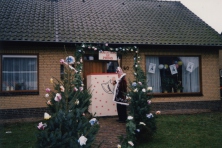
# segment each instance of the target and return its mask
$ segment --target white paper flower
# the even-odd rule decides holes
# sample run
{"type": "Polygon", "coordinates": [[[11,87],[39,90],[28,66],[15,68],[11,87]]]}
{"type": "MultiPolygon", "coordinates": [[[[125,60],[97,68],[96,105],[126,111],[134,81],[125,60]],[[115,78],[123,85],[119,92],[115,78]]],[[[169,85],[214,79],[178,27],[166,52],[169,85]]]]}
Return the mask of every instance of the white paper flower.
{"type": "Polygon", "coordinates": [[[150,104],[151,104],[151,100],[147,100],[147,103],[150,104]]]}
{"type": "Polygon", "coordinates": [[[128,116],[127,118],[128,120],[132,120],[134,118],[132,116],[128,116]]]}
{"type": "Polygon", "coordinates": [[[152,91],[152,87],[147,87],[148,92],[149,91],[152,91]]]}
{"type": "Polygon", "coordinates": [[[45,97],[48,98],[49,96],[48,92],[47,94],[46,92],[45,97]]]}
{"type": "Polygon", "coordinates": [[[141,125],[145,125],[143,126],[147,125],[143,122],[138,123],[141,125]]]}
{"type": "Polygon", "coordinates": [[[87,138],[82,135],[79,139],[78,141],[80,145],[80,146],[85,145],[86,145],[87,138]]]}
{"type": "Polygon", "coordinates": [[[140,129],[137,129],[137,132],[140,132],[140,129]]]}
{"type": "Polygon", "coordinates": [[[132,85],[134,87],[137,85],[136,82],[133,82],[132,85]]]}
{"type": "Polygon", "coordinates": [[[128,145],[129,143],[131,146],[135,146],[134,145],[132,141],[128,141],[128,145]]]}
{"type": "Polygon", "coordinates": [[[148,118],[150,118],[154,117],[152,113],[150,113],[145,116],[148,118]]]}
{"type": "Polygon", "coordinates": [[[120,146],[118,143],[117,148],[121,148],[121,144],[120,146]]]}
{"type": "Polygon", "coordinates": [[[51,114],[50,116],[46,111],[44,114],[44,119],[47,120],[51,118],[51,114]]]}
{"type": "Polygon", "coordinates": [[[88,122],[92,125],[94,125],[97,121],[97,119],[95,118],[93,118],[88,122]]]}
{"type": "Polygon", "coordinates": [[[138,91],[137,87],[135,90],[134,88],[134,92],[138,92],[138,91]]]}
{"type": "Polygon", "coordinates": [[[57,93],[56,94],[56,95],[54,99],[55,101],[59,102],[62,98],[61,94],[57,93]]]}
{"type": "Polygon", "coordinates": [[[61,84],[60,88],[61,92],[64,92],[65,89],[61,84]]]}
{"type": "Polygon", "coordinates": [[[139,85],[142,85],[142,82],[138,82],[139,85]]]}
{"type": "Polygon", "coordinates": [[[146,92],[146,91],[145,87],[143,90],[142,88],[142,92],[146,92]]]}
{"type": "Polygon", "coordinates": [[[75,102],[76,106],[77,105],[79,104],[79,100],[77,99],[75,102]]]}

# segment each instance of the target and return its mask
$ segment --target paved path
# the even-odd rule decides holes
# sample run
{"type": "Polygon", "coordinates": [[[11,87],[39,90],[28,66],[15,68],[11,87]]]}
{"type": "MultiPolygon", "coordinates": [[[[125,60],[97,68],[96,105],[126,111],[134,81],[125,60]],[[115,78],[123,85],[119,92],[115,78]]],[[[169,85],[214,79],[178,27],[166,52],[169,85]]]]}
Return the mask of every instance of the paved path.
{"type": "Polygon", "coordinates": [[[91,147],[93,148],[97,148],[100,143],[102,143],[101,144],[100,148],[117,148],[117,144],[120,144],[118,136],[125,135],[126,133],[126,123],[119,123],[115,120],[117,120],[117,117],[101,117],[103,118],[98,118],[100,126],[99,132],[98,133],[96,137],[95,144],[91,147]]]}

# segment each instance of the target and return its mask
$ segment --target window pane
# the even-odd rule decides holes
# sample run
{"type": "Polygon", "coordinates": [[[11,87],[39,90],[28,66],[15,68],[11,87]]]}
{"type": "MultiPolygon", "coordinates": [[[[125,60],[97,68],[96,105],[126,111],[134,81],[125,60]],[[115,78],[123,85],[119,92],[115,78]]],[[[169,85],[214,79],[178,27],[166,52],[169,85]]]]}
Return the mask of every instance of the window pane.
{"type": "Polygon", "coordinates": [[[168,92],[173,93],[177,93],[181,92],[185,93],[196,92],[200,92],[199,71],[199,57],[165,57],[147,56],[146,59],[146,66],[148,82],[147,82],[149,86],[153,87],[153,92],[156,93],[164,93],[168,92]]]}
{"type": "Polygon", "coordinates": [[[8,56],[3,56],[2,61],[3,65],[2,70],[2,90],[4,91],[23,90],[37,90],[37,56],[28,56],[24,55],[20,56],[6,55],[8,56]]]}

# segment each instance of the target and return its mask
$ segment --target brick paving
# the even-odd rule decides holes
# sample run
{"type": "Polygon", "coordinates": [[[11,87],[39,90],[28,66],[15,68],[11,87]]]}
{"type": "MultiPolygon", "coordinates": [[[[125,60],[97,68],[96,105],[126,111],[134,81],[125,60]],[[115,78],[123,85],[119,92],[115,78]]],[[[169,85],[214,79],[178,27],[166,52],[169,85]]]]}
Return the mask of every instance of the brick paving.
{"type": "Polygon", "coordinates": [[[98,118],[100,126],[100,128],[93,146],[91,147],[93,148],[97,148],[100,143],[100,148],[116,148],[119,143],[119,139],[118,136],[125,135],[126,133],[126,124],[124,123],[120,123],[116,121],[119,118],[115,117],[100,117],[102,118],[98,118]]]}

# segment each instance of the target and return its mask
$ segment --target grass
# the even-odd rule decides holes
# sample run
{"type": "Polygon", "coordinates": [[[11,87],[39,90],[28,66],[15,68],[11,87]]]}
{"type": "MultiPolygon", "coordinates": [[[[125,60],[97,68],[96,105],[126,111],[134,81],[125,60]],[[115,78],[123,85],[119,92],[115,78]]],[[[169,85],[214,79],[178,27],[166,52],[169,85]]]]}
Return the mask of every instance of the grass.
{"type": "Polygon", "coordinates": [[[204,113],[204,114],[182,115],[162,115],[157,118],[157,125],[158,129],[157,132],[151,141],[148,142],[144,140],[140,140],[139,148],[148,148],[146,147],[153,148],[221,148],[222,146],[222,113],[204,113]]]}
{"type": "MultiPolygon", "coordinates": [[[[138,146],[138,148],[145,148],[149,147],[150,148],[222,148],[222,113],[201,113],[203,114],[183,115],[160,115],[157,119],[157,125],[158,129],[152,140],[148,141],[145,139],[140,139],[138,146]]],[[[37,127],[38,122],[30,123],[19,123],[0,125],[0,148],[29,148],[34,147],[35,141],[35,134],[37,130],[36,125],[37,127]],[[10,130],[13,133],[5,133],[10,130]]]]}

